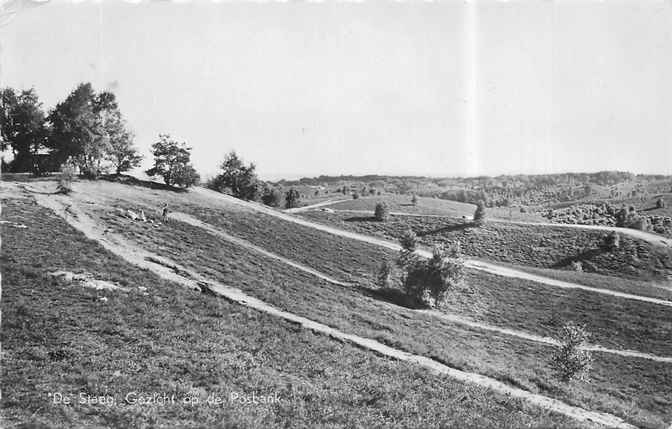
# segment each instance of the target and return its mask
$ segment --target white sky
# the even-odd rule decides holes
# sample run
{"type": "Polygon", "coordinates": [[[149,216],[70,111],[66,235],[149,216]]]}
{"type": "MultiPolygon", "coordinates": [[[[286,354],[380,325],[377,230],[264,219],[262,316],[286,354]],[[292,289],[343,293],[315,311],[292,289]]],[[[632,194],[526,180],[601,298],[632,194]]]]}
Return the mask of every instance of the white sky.
{"type": "Polygon", "coordinates": [[[533,173],[613,169],[672,174],[672,1],[471,1],[325,3],[188,3],[152,2],[133,4],[110,1],[69,3],[55,1],[23,11],[0,30],[0,84],[20,88],[34,87],[49,109],[81,81],[90,81],[99,89],[113,89],[145,155],[159,133],[169,133],[193,146],[193,161],[201,173],[214,173],[225,153],[234,148],[247,160],[254,160],[263,178],[376,173],[446,176],[509,173],[533,173]]]}

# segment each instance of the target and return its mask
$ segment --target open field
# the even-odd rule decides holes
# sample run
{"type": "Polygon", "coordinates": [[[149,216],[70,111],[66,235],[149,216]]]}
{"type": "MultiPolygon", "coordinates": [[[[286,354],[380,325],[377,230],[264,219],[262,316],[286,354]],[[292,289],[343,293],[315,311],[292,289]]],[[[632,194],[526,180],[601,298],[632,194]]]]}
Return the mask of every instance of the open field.
{"type": "MultiPolygon", "coordinates": [[[[666,307],[572,290],[566,290],[519,280],[502,278],[470,269],[469,289],[457,292],[461,305],[456,304],[454,311],[476,319],[512,328],[525,329],[547,337],[557,329],[559,321],[566,320],[574,314],[581,315],[580,320],[587,322],[594,329],[598,343],[636,350],[646,348],[664,356],[672,356],[672,347],[667,339],[672,333],[669,317],[670,310],[666,307]],[[523,315],[514,308],[524,300],[526,311],[523,315]],[[540,290],[549,297],[548,301],[539,302],[538,298],[540,290]],[[493,317],[484,317],[489,311],[495,312],[493,317]],[[643,345],[640,341],[648,337],[649,342],[643,345]],[[645,324],[642,319],[644,315],[648,319],[645,324]]],[[[146,229],[142,224],[128,224],[125,218],[100,212],[100,219],[112,230],[140,243],[143,247],[174,260],[178,259],[189,268],[212,276],[229,285],[234,279],[239,279],[242,288],[254,280],[255,276],[271,277],[271,283],[286,284],[290,287],[289,296],[301,296],[303,287],[291,285],[289,279],[278,277],[289,268],[263,257],[264,263],[274,267],[271,273],[258,273],[252,276],[239,272],[233,255],[245,254],[253,261],[255,255],[233,244],[226,242],[199,228],[176,222],[165,228],[146,229]],[[221,278],[222,272],[227,272],[227,278],[221,278]],[[191,251],[182,255],[186,248],[191,251]]],[[[370,257],[359,262],[359,271],[334,269],[333,265],[340,258],[329,258],[329,252],[318,246],[318,242],[328,242],[332,238],[315,233],[315,237],[305,236],[302,245],[283,249],[278,245],[273,252],[342,280],[347,277],[356,292],[376,297],[376,287],[371,280],[382,258],[393,258],[395,253],[363,243],[352,243],[353,247],[358,245],[367,250],[370,257]]],[[[314,305],[325,310],[333,309],[334,298],[316,297],[314,305]]],[[[262,214],[258,214],[260,224],[272,227],[273,223],[262,214]]],[[[275,224],[278,229],[291,234],[291,226],[275,224]]],[[[311,276],[296,272],[309,282],[313,282],[311,276]]],[[[258,239],[256,244],[271,249],[267,244],[258,239]]],[[[352,260],[346,258],[343,263],[353,264],[352,260]]],[[[333,237],[347,243],[348,239],[333,237]]]]}
{"type": "Polygon", "coordinates": [[[451,426],[470,427],[581,427],[570,420],[531,407],[480,388],[460,384],[412,366],[387,360],[219,299],[189,291],[118,259],[50,213],[28,201],[4,200],[3,219],[27,225],[26,230],[2,226],[3,322],[3,427],[22,422],[35,427],[148,426],[271,427],[331,425],[335,427],[359,425],[405,427],[451,426]],[[174,392],[179,398],[191,393],[205,401],[210,394],[224,398],[224,404],[129,405],[122,403],[127,392],[174,392]],[[48,277],[47,273],[55,269],[84,270],[125,287],[128,291],[95,291],[48,277]],[[276,404],[256,406],[242,404],[230,399],[231,392],[262,395],[278,393],[281,400],[276,404]],[[115,397],[121,406],[78,404],[78,392],[115,397]],[[53,405],[46,395],[53,391],[75,396],[74,405],[53,405]],[[138,287],[147,287],[147,296],[138,287]]]}
{"type": "Polygon", "coordinates": [[[463,216],[470,218],[473,214],[476,206],[472,204],[463,203],[435,198],[417,197],[417,205],[411,203],[411,196],[407,195],[402,195],[389,194],[380,196],[363,197],[333,204],[327,207],[337,210],[365,210],[370,211],[372,216],[377,202],[384,202],[388,204],[390,211],[414,214],[439,215],[461,218],[463,216]]]}
{"type": "MultiPolygon", "coordinates": [[[[578,383],[567,386],[555,381],[547,365],[552,347],[445,321],[426,312],[407,307],[397,292],[376,289],[372,283],[375,272],[382,259],[395,257],[394,252],[291,223],[239,206],[208,200],[195,193],[172,193],[120,185],[82,182],[78,188],[79,205],[114,232],[149,250],[176,261],[194,271],[225,284],[229,284],[278,307],[348,332],[375,339],[391,346],[430,357],[454,367],[487,375],[523,389],[561,399],[567,403],[614,414],[642,427],[663,427],[671,418],[670,364],[597,352],[591,384],[578,383]],[[223,231],[348,283],[346,287],[336,285],[221,239],[201,229],[176,221],[153,228],[118,216],[116,208],[144,209],[148,214],[163,200],[168,200],[172,210],[188,213],[223,231]],[[108,190],[95,196],[90,191],[102,188],[108,190]]],[[[552,335],[561,321],[570,319],[587,323],[594,334],[592,341],[606,347],[637,350],[664,356],[672,355],[667,339],[672,329],[669,309],[576,291],[568,291],[469,270],[466,289],[455,292],[446,311],[490,324],[546,336],[552,335]]]]}
{"type": "Polygon", "coordinates": [[[410,228],[416,233],[422,243],[429,246],[459,241],[463,251],[467,255],[484,259],[542,268],[568,269],[572,261],[580,261],[587,272],[640,279],[651,279],[666,280],[672,273],[672,249],[653,245],[622,235],[620,248],[614,251],[606,251],[600,247],[606,232],[542,225],[522,225],[488,221],[484,226],[476,228],[469,222],[444,218],[422,217],[392,217],[388,222],[378,222],[370,217],[349,215],[345,213],[330,213],[313,211],[300,214],[306,218],[360,233],[369,234],[396,240],[410,228]]]}

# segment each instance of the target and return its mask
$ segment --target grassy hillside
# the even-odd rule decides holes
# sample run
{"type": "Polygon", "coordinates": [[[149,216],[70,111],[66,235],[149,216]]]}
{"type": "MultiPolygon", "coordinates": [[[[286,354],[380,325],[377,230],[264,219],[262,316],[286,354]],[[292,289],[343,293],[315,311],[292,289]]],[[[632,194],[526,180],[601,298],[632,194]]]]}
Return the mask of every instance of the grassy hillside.
{"type": "Polygon", "coordinates": [[[47,211],[26,200],[3,200],[3,219],[26,224],[27,230],[2,225],[3,325],[3,426],[23,423],[30,427],[256,427],[318,426],[349,427],[362,424],[368,427],[580,427],[568,419],[538,410],[486,390],[456,383],[412,366],[396,363],[219,299],[189,291],[118,259],[47,211]],[[59,269],[94,273],[99,278],[116,282],[128,291],[96,291],[49,277],[48,272],[59,269]],[[174,393],[178,399],[174,405],[127,405],[123,399],[128,392],[165,392],[174,393]],[[267,405],[242,404],[231,398],[231,393],[278,394],[281,402],[267,405]],[[117,402],[112,406],[78,403],[79,393],[112,396],[117,402]],[[74,396],[73,405],[54,405],[48,396],[49,392],[60,392],[74,396]],[[188,405],[179,401],[189,394],[201,399],[199,405],[188,405]],[[205,402],[210,394],[225,401],[219,404],[205,402]],[[146,296],[139,287],[147,288],[146,296]]]}
{"type": "MultiPolygon", "coordinates": [[[[114,206],[138,205],[135,201],[116,199],[109,210],[92,209],[108,227],[150,250],[225,284],[231,284],[278,307],[344,330],[381,341],[389,345],[432,357],[455,367],[486,374],[516,386],[562,399],[573,404],[615,413],[645,426],[658,427],[667,415],[666,403],[659,400],[670,395],[663,363],[599,354],[592,384],[565,386],[555,381],[548,366],[550,347],[451,323],[398,304],[396,295],[372,289],[370,277],[358,277],[357,272],[372,275],[382,257],[394,257],[393,253],[333,236],[237,207],[214,206],[208,210],[185,204],[179,206],[173,201],[173,208],[185,210],[228,231],[290,258],[337,277],[347,275],[355,282],[350,288],[333,285],[214,237],[197,228],[178,222],[152,229],[116,216],[114,206]],[[356,260],[346,250],[365,246],[364,258],[356,260]],[[637,397],[637,410],[633,411],[623,398],[637,397]],[[645,378],[649,387],[634,389],[629,385],[645,378]],[[347,271],[342,271],[341,264],[348,265],[347,271]]],[[[637,348],[643,344],[635,342],[655,326],[662,339],[668,334],[663,314],[640,326],[639,315],[656,314],[644,307],[627,308],[628,304],[598,297],[581,309],[582,295],[567,291],[547,290],[550,301],[538,303],[540,294],[538,285],[520,287],[518,282],[491,278],[478,274],[468,280],[471,287],[489,291],[482,296],[472,290],[458,296],[451,310],[484,321],[546,335],[553,333],[561,320],[569,317],[595,326],[596,341],[617,347],[637,348]],[[522,296],[528,296],[524,312],[517,311],[522,296]],[[554,307],[566,309],[548,314],[554,307]],[[502,288],[491,291],[494,282],[502,288]],[[634,311],[632,318],[622,317],[634,311]]],[[[670,352],[664,339],[655,350],[662,353],[670,352]]]]}
{"type": "Polygon", "coordinates": [[[543,268],[569,269],[573,261],[581,261],[586,272],[633,278],[667,279],[672,273],[672,251],[668,248],[655,246],[622,235],[620,248],[611,252],[600,249],[605,232],[556,227],[499,223],[492,222],[478,228],[473,227],[470,223],[457,220],[427,217],[394,217],[386,222],[378,222],[368,217],[351,216],[346,213],[328,213],[315,211],[302,214],[304,217],[361,233],[377,235],[396,240],[410,228],[419,236],[421,242],[429,246],[459,241],[465,254],[485,259],[543,268]]]}
{"type": "Polygon", "coordinates": [[[365,210],[373,212],[378,202],[384,202],[388,204],[390,211],[415,214],[436,215],[441,215],[461,218],[463,216],[472,217],[476,206],[472,204],[463,203],[435,198],[417,197],[417,205],[411,203],[411,196],[407,195],[383,195],[372,197],[363,197],[333,204],[327,207],[338,210],[365,210]]]}
{"type": "MultiPolygon", "coordinates": [[[[597,353],[590,383],[563,384],[556,381],[549,368],[550,346],[449,322],[415,308],[409,308],[397,292],[375,289],[372,280],[381,261],[396,254],[367,244],[341,238],[198,194],[169,192],[115,184],[79,183],[73,199],[112,233],[119,234],[146,249],[222,283],[237,287],[282,309],[408,351],[432,357],[451,366],[484,374],[521,388],[590,409],[614,413],[642,427],[664,427],[672,417],[672,382],[669,364],[597,353]],[[231,234],[352,284],[348,286],[335,285],[226,241],[193,226],[175,221],[155,227],[118,216],[117,208],[144,209],[149,215],[165,200],[173,211],[184,211],[231,234]]],[[[552,335],[565,319],[588,323],[595,343],[614,348],[627,348],[669,356],[672,352],[667,340],[672,332],[668,311],[651,305],[581,292],[564,290],[469,271],[465,288],[454,293],[447,310],[474,320],[542,335],[552,335]]],[[[46,249],[66,247],[67,240],[77,241],[83,238],[46,211],[25,202],[9,202],[3,215],[30,225],[28,230],[9,229],[9,234],[16,234],[13,254],[43,255],[45,261],[68,254],[69,266],[59,259],[47,269],[77,269],[74,263],[99,268],[77,254],[112,256],[91,242],[83,240],[98,251],[75,246],[51,256],[46,249]],[[17,238],[35,231],[37,226],[66,235],[60,238],[36,234],[26,237],[29,242],[44,243],[33,247],[17,238]]],[[[118,259],[109,271],[101,270],[102,276],[128,287],[138,283],[127,278],[140,272],[153,278],[141,283],[166,284],[149,295],[165,297],[178,291],[182,300],[195,299],[189,311],[173,303],[169,307],[157,304],[160,321],[176,320],[181,331],[192,322],[235,335],[238,323],[249,323],[254,328],[275,337],[276,353],[282,353],[278,338],[285,339],[293,327],[258,316],[253,323],[239,315],[228,321],[226,330],[218,326],[224,316],[195,320],[196,308],[216,298],[197,295],[165,282],[152,282],[155,277],[144,271],[126,269],[118,259]]],[[[310,372],[287,359],[273,356],[256,364],[266,374],[266,363],[275,369],[274,375],[314,383],[310,372]]],[[[454,410],[454,421],[441,416],[416,426],[483,426],[480,421],[463,419],[464,411],[454,410]]],[[[372,426],[415,426],[415,421],[399,419],[385,420],[392,410],[379,409],[382,420],[376,420],[363,409],[363,420],[372,426]]],[[[296,407],[303,410],[326,409],[329,391],[318,391],[296,407]]],[[[325,410],[298,422],[308,426],[331,424],[348,426],[353,421],[329,420],[325,410]]],[[[276,420],[243,420],[242,426],[258,424],[285,425],[291,414],[274,409],[268,413],[276,420]]],[[[360,367],[350,359],[341,366],[330,366],[325,377],[341,373],[349,382],[360,367]]],[[[312,362],[318,362],[322,353],[335,353],[309,341],[304,348],[296,348],[312,362]]],[[[179,335],[170,335],[162,352],[177,354],[171,347],[189,349],[193,343],[180,343],[179,335]]],[[[404,410],[420,407],[392,390],[388,404],[399,403],[404,410]]],[[[543,420],[530,416],[531,426],[565,425],[550,416],[543,420]]],[[[264,337],[252,337],[251,350],[264,350],[264,337]]],[[[216,343],[218,337],[202,329],[194,333],[216,343]]],[[[127,300],[120,299],[118,319],[125,318],[127,300]]],[[[415,399],[431,394],[447,400],[433,391],[412,391],[415,399]]],[[[158,338],[163,325],[155,320],[149,324],[158,338]]],[[[474,407],[476,419],[488,416],[487,408],[481,416],[478,406],[468,403],[465,407],[474,407]]],[[[356,397],[352,385],[337,391],[356,397]]],[[[204,360],[217,361],[217,355],[204,351],[204,360]]],[[[258,414],[249,410],[242,418],[258,419],[258,414]]],[[[69,320],[79,326],[86,326],[85,319],[69,320]]],[[[519,427],[529,422],[512,420],[511,426],[519,427]]],[[[411,382],[402,375],[398,387],[411,382]]],[[[38,271],[38,282],[44,278],[44,271],[38,271]]],[[[117,304],[112,295],[106,305],[117,304]]],[[[493,413],[491,423],[501,416],[493,413]]],[[[346,405],[337,405],[334,409],[345,409],[346,405]]]]}

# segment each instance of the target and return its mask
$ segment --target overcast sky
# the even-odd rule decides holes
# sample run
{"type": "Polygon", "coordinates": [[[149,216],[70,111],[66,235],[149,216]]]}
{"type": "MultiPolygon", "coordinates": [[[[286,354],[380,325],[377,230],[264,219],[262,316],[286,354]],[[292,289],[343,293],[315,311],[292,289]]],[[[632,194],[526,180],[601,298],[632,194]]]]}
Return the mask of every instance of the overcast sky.
{"type": "Polygon", "coordinates": [[[194,163],[201,173],[214,173],[225,153],[233,149],[256,163],[263,178],[376,173],[445,176],[508,173],[534,173],[612,169],[672,174],[672,1],[477,1],[327,3],[193,3],[148,2],[137,4],[107,1],[100,3],[54,2],[24,10],[0,29],[0,84],[17,88],[34,87],[49,109],[84,80],[116,93],[123,113],[137,136],[136,142],[145,155],[159,133],[169,133],[192,146],[194,163]]]}

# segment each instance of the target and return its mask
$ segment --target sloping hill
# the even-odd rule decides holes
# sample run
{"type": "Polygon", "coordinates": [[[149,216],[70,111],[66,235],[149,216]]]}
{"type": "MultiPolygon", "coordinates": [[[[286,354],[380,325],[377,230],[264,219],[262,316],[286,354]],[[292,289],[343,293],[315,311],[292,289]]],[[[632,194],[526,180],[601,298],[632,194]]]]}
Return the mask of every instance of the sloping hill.
{"type": "MultiPolygon", "coordinates": [[[[306,317],[344,332],[375,340],[389,347],[425,356],[454,368],[487,376],[533,394],[549,396],[586,409],[616,414],[638,425],[662,428],[670,418],[663,398],[670,397],[667,364],[599,353],[595,365],[595,384],[567,386],[555,382],[546,364],[550,346],[441,319],[425,312],[398,304],[392,295],[381,295],[371,283],[381,259],[394,257],[394,253],[379,247],[318,231],[221,198],[211,198],[207,192],[174,193],[115,184],[82,182],[78,184],[72,197],[41,196],[64,202],[62,216],[74,216],[80,210],[112,238],[117,237],[159,257],[177,263],[181,268],[172,271],[187,270],[210,281],[237,288],[282,310],[306,317]],[[210,224],[209,228],[174,220],[167,224],[136,223],[119,214],[119,210],[143,210],[152,216],[162,201],[168,201],[171,209],[210,224]],[[220,231],[258,247],[255,251],[214,232],[220,231]],[[298,263],[294,267],[262,253],[261,249],[298,263]],[[323,279],[300,266],[318,271],[334,281],[323,279]],[[636,397],[637,410],[633,412],[628,398],[636,397]],[[65,213],[68,204],[74,204],[70,214],[65,213]]],[[[553,323],[568,316],[584,319],[597,328],[599,344],[669,355],[664,340],[667,311],[644,303],[628,308],[632,303],[601,297],[583,309],[579,304],[587,300],[585,295],[539,289],[539,285],[520,285],[498,277],[473,275],[468,282],[479,294],[467,290],[458,294],[451,309],[464,316],[494,325],[548,335],[553,334],[553,323]],[[535,305],[539,295],[549,295],[560,293],[564,304],[555,307],[567,309],[561,314],[546,314],[554,322],[547,324],[542,317],[551,309],[535,305]],[[656,338],[643,330],[653,327],[659,328],[662,342],[636,343],[637,338],[656,338]],[[529,301],[517,315],[515,303],[529,296],[529,301]],[[495,286],[499,287],[496,295],[491,298],[481,294],[495,286]],[[638,325],[642,317],[648,317],[646,324],[638,325]]]]}
{"type": "Polygon", "coordinates": [[[460,218],[464,216],[471,218],[475,209],[475,205],[471,204],[435,198],[417,197],[417,203],[413,204],[409,195],[390,195],[386,195],[371,197],[362,197],[327,205],[327,207],[337,210],[346,210],[367,211],[373,214],[375,207],[378,202],[384,202],[388,204],[390,211],[414,214],[451,216],[452,217],[460,218]]]}
{"type": "Polygon", "coordinates": [[[258,428],[295,426],[352,425],[413,427],[464,426],[492,427],[529,425],[581,427],[571,419],[528,406],[487,390],[431,374],[415,366],[389,360],[235,304],[190,291],[120,259],[29,200],[4,200],[2,219],[27,226],[21,229],[3,225],[2,273],[3,277],[3,427],[22,423],[31,427],[89,427],[194,426],[258,428]],[[96,291],[49,276],[56,269],[85,270],[124,287],[123,291],[96,291]],[[71,406],[53,403],[54,392],[72,399],[71,406]],[[151,402],[154,393],[165,393],[175,402],[151,402]],[[257,398],[279,398],[278,402],[252,404],[253,391],[257,398]],[[96,404],[91,399],[101,396],[105,402],[96,404]]]}

